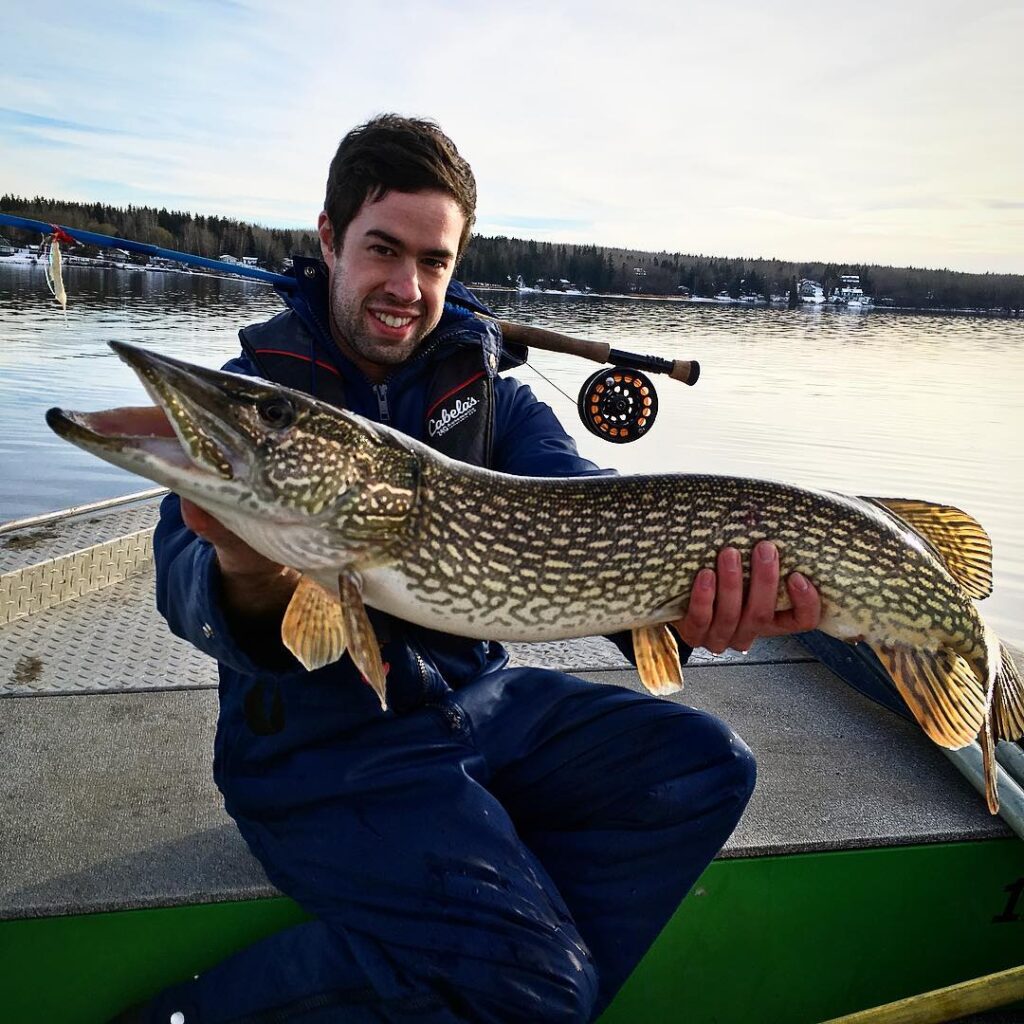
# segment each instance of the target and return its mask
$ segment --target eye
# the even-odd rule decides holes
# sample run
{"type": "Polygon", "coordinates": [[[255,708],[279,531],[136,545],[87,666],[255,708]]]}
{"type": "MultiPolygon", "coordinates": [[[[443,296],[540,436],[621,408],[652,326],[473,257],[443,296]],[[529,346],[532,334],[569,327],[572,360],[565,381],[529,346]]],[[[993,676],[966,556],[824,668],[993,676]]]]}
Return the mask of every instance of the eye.
{"type": "Polygon", "coordinates": [[[273,397],[259,401],[256,406],[257,412],[264,424],[274,429],[283,429],[288,427],[294,422],[296,414],[294,406],[288,399],[281,397],[273,397]]]}

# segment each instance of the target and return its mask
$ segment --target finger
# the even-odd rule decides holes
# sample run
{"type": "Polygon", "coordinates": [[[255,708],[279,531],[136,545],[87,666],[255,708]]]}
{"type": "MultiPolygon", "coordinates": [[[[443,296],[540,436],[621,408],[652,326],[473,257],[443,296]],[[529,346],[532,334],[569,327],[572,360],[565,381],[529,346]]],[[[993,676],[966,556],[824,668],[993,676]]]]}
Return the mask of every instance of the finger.
{"type": "Polygon", "coordinates": [[[255,550],[244,540],[225,526],[217,519],[188,499],[182,498],[181,505],[183,520],[187,526],[214,546],[218,564],[222,573],[244,575],[276,573],[284,567],[255,550]]]}
{"type": "Polygon", "coordinates": [[[713,617],[716,589],[716,579],[714,571],[706,568],[699,572],[694,582],[686,614],[683,618],[671,623],[676,629],[684,643],[692,648],[703,646],[706,633],[713,617]]]}
{"type": "Polygon", "coordinates": [[[190,529],[217,547],[219,552],[235,550],[251,550],[247,544],[212,515],[188,499],[181,498],[182,517],[185,524],[190,529]]]}
{"type": "Polygon", "coordinates": [[[738,550],[734,548],[725,548],[719,553],[717,563],[717,587],[714,614],[703,645],[708,650],[716,654],[722,653],[727,649],[740,621],[743,608],[743,592],[744,586],[742,560],[738,550]]]}
{"type": "Polygon", "coordinates": [[[786,585],[793,607],[778,613],[775,618],[775,635],[804,632],[818,628],[821,617],[821,597],[816,589],[802,573],[794,572],[787,578],[786,585]]]}
{"type": "Polygon", "coordinates": [[[186,526],[193,532],[212,540],[219,530],[224,530],[223,526],[211,515],[190,500],[183,497],[180,500],[182,518],[186,526]]]}
{"type": "Polygon", "coordinates": [[[738,650],[747,651],[758,636],[772,635],[778,594],[779,576],[779,560],[777,548],[771,542],[763,541],[755,546],[751,558],[750,584],[742,615],[736,631],[730,640],[730,646],[738,650]]]}

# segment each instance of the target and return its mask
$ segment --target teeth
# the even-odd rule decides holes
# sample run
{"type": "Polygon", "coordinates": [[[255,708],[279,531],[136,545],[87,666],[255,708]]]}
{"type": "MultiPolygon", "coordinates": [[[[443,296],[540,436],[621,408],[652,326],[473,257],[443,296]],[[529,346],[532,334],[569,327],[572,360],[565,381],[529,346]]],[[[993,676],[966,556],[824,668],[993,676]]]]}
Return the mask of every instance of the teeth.
{"type": "Polygon", "coordinates": [[[413,317],[397,317],[387,314],[373,313],[381,322],[390,327],[395,328],[403,327],[412,322],[413,317]]]}

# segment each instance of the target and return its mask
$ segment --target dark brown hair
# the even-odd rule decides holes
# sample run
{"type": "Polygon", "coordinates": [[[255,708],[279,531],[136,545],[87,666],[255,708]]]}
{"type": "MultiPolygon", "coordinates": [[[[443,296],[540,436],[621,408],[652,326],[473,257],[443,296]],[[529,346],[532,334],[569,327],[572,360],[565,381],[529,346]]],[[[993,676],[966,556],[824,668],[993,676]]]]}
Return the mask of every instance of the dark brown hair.
{"type": "Polygon", "coordinates": [[[340,251],[345,230],[366,201],[378,201],[390,191],[410,192],[436,190],[451,195],[467,219],[458,246],[461,255],[475,219],[476,183],[470,166],[459,154],[453,142],[431,121],[407,118],[394,114],[383,114],[351,130],[342,140],[330,165],[324,208],[334,232],[335,252],[340,251]]]}

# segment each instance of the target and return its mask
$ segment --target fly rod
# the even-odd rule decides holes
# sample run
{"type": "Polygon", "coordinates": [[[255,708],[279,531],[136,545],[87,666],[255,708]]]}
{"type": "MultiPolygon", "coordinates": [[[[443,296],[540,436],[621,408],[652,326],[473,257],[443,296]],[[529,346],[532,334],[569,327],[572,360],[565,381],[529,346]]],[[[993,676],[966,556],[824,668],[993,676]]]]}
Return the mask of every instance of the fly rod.
{"type": "Polygon", "coordinates": [[[610,344],[574,338],[547,329],[500,320],[496,320],[505,338],[513,342],[550,351],[578,356],[604,364],[627,366],[648,372],[665,373],[671,378],[692,386],[697,382],[700,372],[698,361],[671,360],[653,356],[640,355],[612,348],[610,344]]]}
{"type": "MultiPolygon", "coordinates": [[[[698,361],[674,360],[615,349],[608,343],[575,338],[544,328],[514,323],[476,313],[479,318],[493,320],[510,343],[589,359],[609,367],[598,371],[584,382],[576,402],[580,418],[589,431],[613,443],[631,442],[642,437],[652,426],[657,413],[657,393],[646,373],[660,373],[691,386],[699,380],[700,368],[698,361]]],[[[53,239],[59,256],[59,243],[75,242],[100,248],[121,250],[139,255],[170,260],[189,266],[250,278],[272,285],[279,293],[292,291],[298,285],[294,277],[250,266],[56,224],[0,213],[0,225],[36,232],[53,239]]],[[[59,257],[56,265],[59,293],[63,294],[59,257]]]]}
{"type": "Polygon", "coordinates": [[[0,225],[39,232],[45,236],[54,236],[63,241],[71,240],[83,244],[106,249],[118,249],[140,255],[171,260],[187,265],[225,272],[262,281],[278,287],[293,288],[295,283],[293,279],[285,275],[277,274],[258,268],[164,248],[154,245],[50,223],[27,219],[0,212],[0,225]]]}

